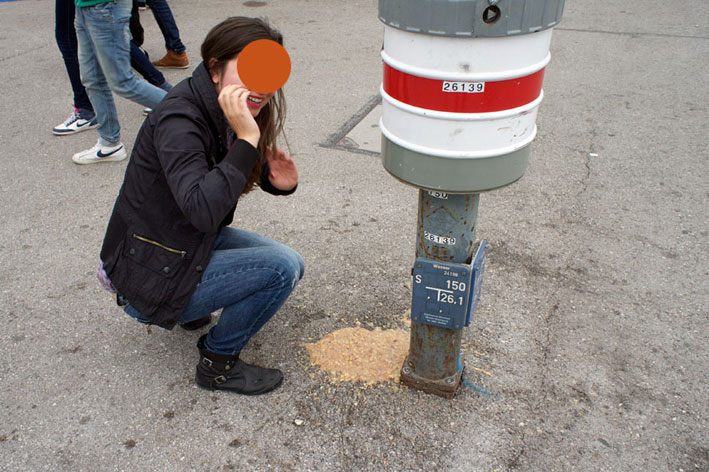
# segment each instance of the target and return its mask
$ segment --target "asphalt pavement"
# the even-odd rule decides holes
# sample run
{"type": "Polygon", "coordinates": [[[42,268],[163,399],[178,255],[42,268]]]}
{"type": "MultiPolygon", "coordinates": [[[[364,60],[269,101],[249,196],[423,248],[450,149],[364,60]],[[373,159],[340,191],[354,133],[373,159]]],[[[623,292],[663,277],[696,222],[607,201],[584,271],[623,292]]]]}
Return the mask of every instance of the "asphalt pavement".
{"type": "MultiPolygon", "coordinates": [[[[212,26],[230,15],[265,16],[283,32],[294,69],[285,89],[288,102],[287,137],[302,178],[295,196],[280,199],[255,191],[240,202],[234,225],[279,239],[304,255],[306,276],[279,314],[253,339],[243,355],[249,360],[282,368],[287,379],[278,391],[258,398],[200,390],[193,383],[198,333],[145,328],[122,313],[96,282],[95,269],[107,220],[123,177],[126,162],[77,167],[70,156],[96,143],[95,131],[55,138],[50,129],[70,114],[71,90],[54,37],[54,3],[47,0],[0,1],[0,111],[0,322],[0,469],[10,471],[556,471],[709,471],[709,373],[709,185],[708,146],[709,8],[704,0],[614,2],[570,1],[554,34],[531,163],[520,182],[481,196],[477,235],[489,242],[485,287],[475,317],[463,334],[462,357],[466,366],[466,385],[451,401],[394,384],[336,383],[310,364],[303,344],[366,320],[383,329],[404,327],[402,316],[410,308],[411,270],[415,252],[417,190],[390,177],[374,152],[356,152],[333,143],[333,137],[370,110],[380,87],[382,31],[375,0],[170,1],[191,62],[190,69],[167,71],[170,82],[179,82],[199,63],[199,44],[212,26]]],[[[130,149],[143,119],[141,105],[117,98],[123,141],[130,149]]],[[[146,48],[155,59],[165,50],[151,12],[145,11],[146,48]]]]}

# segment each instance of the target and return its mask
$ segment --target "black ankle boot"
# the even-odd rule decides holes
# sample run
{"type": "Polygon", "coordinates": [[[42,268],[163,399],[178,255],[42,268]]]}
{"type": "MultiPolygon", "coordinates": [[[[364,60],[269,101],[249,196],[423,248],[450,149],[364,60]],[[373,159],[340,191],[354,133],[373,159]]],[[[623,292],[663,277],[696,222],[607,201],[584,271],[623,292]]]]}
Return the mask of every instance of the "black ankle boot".
{"type": "Polygon", "coordinates": [[[200,359],[196,369],[195,381],[198,386],[211,390],[226,390],[247,395],[257,395],[269,392],[277,388],[282,384],[283,378],[282,371],[275,369],[270,369],[248,364],[239,359],[238,355],[224,355],[210,352],[205,349],[204,342],[206,335],[202,335],[197,344],[200,354],[200,359]]]}

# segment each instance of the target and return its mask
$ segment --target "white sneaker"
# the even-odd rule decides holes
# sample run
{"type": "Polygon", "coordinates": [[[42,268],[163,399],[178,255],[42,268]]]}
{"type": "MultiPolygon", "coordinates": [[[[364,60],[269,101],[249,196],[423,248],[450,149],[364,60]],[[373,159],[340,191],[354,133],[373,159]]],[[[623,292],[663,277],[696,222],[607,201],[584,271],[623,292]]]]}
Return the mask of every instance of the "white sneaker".
{"type": "Polygon", "coordinates": [[[54,127],[52,131],[54,135],[62,136],[63,135],[69,135],[97,127],[98,125],[96,118],[89,120],[84,119],[80,117],[77,111],[73,111],[71,115],[62,123],[54,127]]]}
{"type": "Polygon", "coordinates": [[[74,154],[72,160],[74,163],[83,165],[103,162],[120,161],[126,158],[127,154],[122,143],[119,143],[114,146],[105,146],[101,145],[100,140],[90,149],[74,154]]]}

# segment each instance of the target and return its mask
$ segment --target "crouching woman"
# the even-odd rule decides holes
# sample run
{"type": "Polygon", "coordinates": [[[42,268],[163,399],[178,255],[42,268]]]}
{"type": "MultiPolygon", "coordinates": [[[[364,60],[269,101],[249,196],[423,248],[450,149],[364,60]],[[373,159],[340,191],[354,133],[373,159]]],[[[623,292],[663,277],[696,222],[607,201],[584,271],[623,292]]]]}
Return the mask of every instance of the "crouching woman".
{"type": "Polygon", "coordinates": [[[239,53],[252,41],[266,39],[282,43],[282,35],[260,19],[232,17],[212,28],[201,47],[203,61],[190,77],[177,84],[147,119],[140,130],[107,229],[101,253],[99,277],[105,287],[115,291],[126,312],[139,321],[170,329],[179,324],[186,329],[196,329],[210,323],[212,311],[223,309],[218,321],[198,342],[200,358],[196,371],[196,383],[201,387],[253,395],[265,393],[279,387],[283,379],[281,371],[248,364],[239,359],[239,353],[258,330],[278,311],[304,274],[304,262],[297,252],[264,236],[230,227],[239,198],[256,186],[273,195],[289,195],[297,189],[298,173],[294,162],[276,147],[276,139],[283,127],[284,99],[282,90],[267,94],[252,92],[243,85],[236,70],[239,53]]]}

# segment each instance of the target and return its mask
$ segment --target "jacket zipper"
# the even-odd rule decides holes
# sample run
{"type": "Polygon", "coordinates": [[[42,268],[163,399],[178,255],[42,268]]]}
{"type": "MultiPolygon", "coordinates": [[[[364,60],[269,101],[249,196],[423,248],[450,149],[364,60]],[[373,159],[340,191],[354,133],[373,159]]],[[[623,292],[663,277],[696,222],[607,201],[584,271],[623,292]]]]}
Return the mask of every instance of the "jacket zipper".
{"type": "Polygon", "coordinates": [[[175,254],[179,254],[183,259],[186,257],[187,253],[186,251],[174,249],[155,241],[141,236],[133,232],[132,237],[146,243],[154,245],[159,247],[167,251],[175,254]]]}

